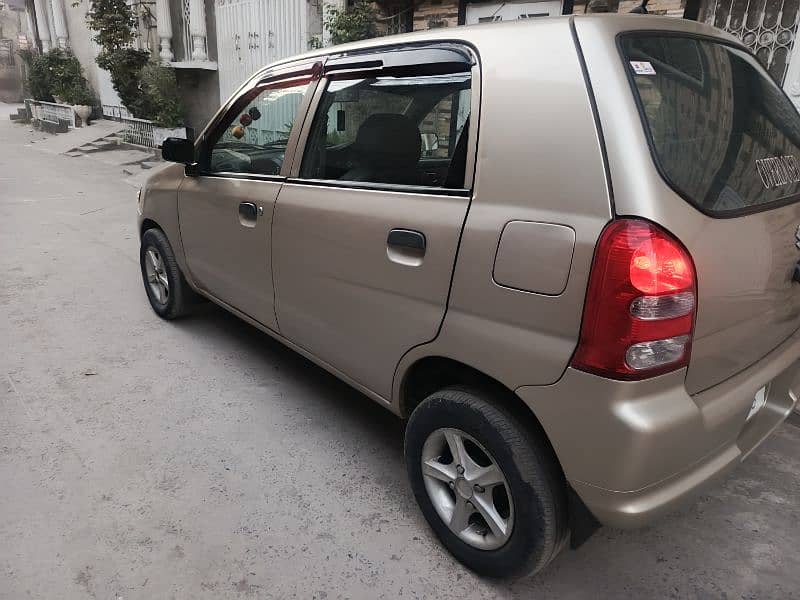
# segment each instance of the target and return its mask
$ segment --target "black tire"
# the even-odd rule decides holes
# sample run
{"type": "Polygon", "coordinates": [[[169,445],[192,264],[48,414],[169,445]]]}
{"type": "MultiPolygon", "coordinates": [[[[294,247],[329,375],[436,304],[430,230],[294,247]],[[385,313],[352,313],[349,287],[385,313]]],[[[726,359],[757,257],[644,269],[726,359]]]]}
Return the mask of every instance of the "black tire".
{"type": "Polygon", "coordinates": [[[197,297],[186,281],[177,263],[174,253],[166,236],[160,229],[152,228],[145,231],[142,237],[140,251],[140,265],[145,289],[152,308],[160,317],[169,320],[179,318],[188,314],[190,306],[197,297]],[[168,294],[165,302],[160,301],[149,284],[146,269],[147,251],[153,248],[161,258],[163,265],[163,270],[168,280],[169,286],[168,294]]]}
{"type": "Polygon", "coordinates": [[[405,455],[408,474],[413,492],[427,521],[443,544],[458,560],[478,574],[494,577],[516,577],[539,572],[557,555],[564,545],[567,533],[566,483],[553,451],[541,433],[527,426],[508,411],[489,402],[490,395],[470,389],[447,388],[430,395],[413,412],[408,422],[405,435],[405,455]],[[487,450],[505,475],[514,507],[514,520],[510,536],[503,546],[492,550],[478,549],[459,538],[439,516],[426,490],[421,467],[423,447],[430,434],[440,428],[456,428],[470,435],[487,450]]]}

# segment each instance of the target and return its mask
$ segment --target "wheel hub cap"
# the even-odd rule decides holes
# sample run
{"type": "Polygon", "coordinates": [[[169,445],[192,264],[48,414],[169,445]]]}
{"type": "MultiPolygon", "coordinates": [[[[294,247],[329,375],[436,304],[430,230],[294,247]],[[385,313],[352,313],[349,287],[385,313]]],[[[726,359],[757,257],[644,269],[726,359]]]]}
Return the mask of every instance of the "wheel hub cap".
{"type": "Polygon", "coordinates": [[[468,500],[472,498],[473,494],[473,486],[466,479],[462,478],[458,478],[455,484],[455,488],[457,492],[463,499],[468,500]]]}

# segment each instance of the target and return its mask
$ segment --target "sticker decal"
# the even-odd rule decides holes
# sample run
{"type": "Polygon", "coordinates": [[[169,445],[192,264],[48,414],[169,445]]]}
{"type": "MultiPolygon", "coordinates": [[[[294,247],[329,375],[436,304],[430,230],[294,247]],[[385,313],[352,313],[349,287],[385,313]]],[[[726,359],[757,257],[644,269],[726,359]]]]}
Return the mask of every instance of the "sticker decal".
{"type": "Polygon", "coordinates": [[[649,61],[630,61],[630,64],[633,69],[634,73],[638,75],[655,75],[656,73],[655,69],[649,61]]]}

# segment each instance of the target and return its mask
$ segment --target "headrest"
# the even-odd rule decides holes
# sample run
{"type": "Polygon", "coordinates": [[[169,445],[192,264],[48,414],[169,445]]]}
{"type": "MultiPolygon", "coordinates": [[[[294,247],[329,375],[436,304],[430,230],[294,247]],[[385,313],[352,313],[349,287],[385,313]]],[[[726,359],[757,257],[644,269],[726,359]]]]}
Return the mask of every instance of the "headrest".
{"type": "Polygon", "coordinates": [[[379,113],[369,116],[359,127],[354,145],[362,160],[372,166],[383,168],[407,168],[415,166],[419,161],[421,149],[421,137],[418,127],[407,116],[400,114],[379,113]]]}

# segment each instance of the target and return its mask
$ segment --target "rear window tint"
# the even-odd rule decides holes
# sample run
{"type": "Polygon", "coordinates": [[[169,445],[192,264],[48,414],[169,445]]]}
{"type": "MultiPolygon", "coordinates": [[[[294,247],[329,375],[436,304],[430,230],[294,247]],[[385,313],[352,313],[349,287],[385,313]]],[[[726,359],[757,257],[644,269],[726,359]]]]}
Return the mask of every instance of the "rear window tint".
{"type": "Polygon", "coordinates": [[[706,213],[717,216],[729,216],[768,208],[770,204],[794,201],[800,192],[800,117],[791,102],[753,56],[734,46],[704,38],[646,33],[623,35],[620,40],[622,52],[641,110],[656,162],[667,182],[687,200],[706,213]]]}

